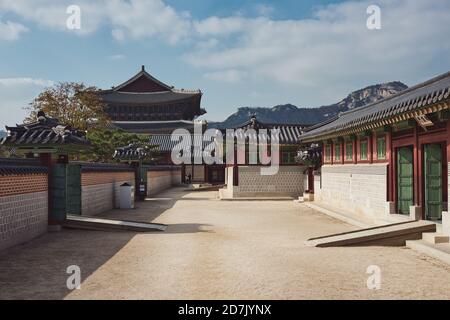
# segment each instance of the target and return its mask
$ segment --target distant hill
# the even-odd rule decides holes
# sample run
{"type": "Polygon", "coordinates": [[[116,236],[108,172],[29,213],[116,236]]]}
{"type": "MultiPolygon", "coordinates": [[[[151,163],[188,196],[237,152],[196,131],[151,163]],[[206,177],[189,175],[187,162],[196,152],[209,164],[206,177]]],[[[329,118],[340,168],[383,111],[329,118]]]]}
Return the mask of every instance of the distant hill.
{"type": "Polygon", "coordinates": [[[0,139],[6,136],[7,134],[5,131],[1,130],[0,131],[0,139]]]}
{"type": "Polygon", "coordinates": [[[360,107],[365,105],[382,99],[409,88],[406,85],[398,81],[374,85],[355,91],[351,93],[345,98],[339,102],[334,104],[315,108],[300,108],[292,104],[278,105],[271,108],[257,107],[240,107],[237,112],[231,115],[223,122],[209,122],[207,127],[224,128],[230,128],[238,126],[247,121],[252,115],[256,115],[257,119],[262,122],[272,123],[295,124],[313,124],[321,122],[334,116],[341,112],[360,107]]]}

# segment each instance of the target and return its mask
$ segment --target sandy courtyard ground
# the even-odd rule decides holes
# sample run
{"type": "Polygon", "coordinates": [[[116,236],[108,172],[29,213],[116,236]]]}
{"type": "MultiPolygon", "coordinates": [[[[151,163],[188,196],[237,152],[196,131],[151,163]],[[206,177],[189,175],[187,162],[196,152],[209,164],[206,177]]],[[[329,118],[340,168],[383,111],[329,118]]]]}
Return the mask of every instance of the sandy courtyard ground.
{"type": "Polygon", "coordinates": [[[139,209],[128,211],[113,210],[104,216],[170,224],[165,233],[144,233],[70,230],[45,235],[28,243],[0,252],[0,299],[7,299],[185,299],[377,299],[419,299],[450,298],[450,268],[445,264],[402,247],[314,248],[304,246],[304,241],[310,237],[349,230],[353,227],[290,201],[218,201],[216,192],[184,192],[180,189],[172,189],[151,200],[138,204],[139,209]],[[81,268],[82,284],[80,290],[69,291],[66,286],[67,275],[66,268],[70,265],[77,265],[81,268]],[[366,283],[368,276],[366,270],[372,264],[382,268],[381,290],[368,290],[366,283]]]}

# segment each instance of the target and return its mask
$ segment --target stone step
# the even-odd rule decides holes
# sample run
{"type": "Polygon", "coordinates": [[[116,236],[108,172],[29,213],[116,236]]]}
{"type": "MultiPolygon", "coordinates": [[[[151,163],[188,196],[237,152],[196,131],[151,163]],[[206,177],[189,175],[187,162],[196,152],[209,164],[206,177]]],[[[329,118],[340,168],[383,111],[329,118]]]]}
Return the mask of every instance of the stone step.
{"type": "Polygon", "coordinates": [[[440,244],[431,244],[423,240],[406,240],[406,246],[413,250],[429,256],[437,259],[450,265],[450,243],[440,244]]]}
{"type": "Polygon", "coordinates": [[[388,246],[404,246],[406,240],[412,240],[421,239],[424,232],[432,232],[436,231],[436,225],[430,221],[420,221],[404,222],[374,227],[358,230],[308,239],[305,244],[309,246],[322,247],[353,246],[383,245],[388,246]]]}
{"type": "Polygon", "coordinates": [[[117,230],[128,231],[141,232],[164,231],[168,226],[163,224],[140,222],[136,221],[116,220],[84,216],[71,215],[67,215],[66,221],[63,224],[64,227],[69,228],[91,230],[105,231],[106,230],[117,230]]]}
{"type": "Polygon", "coordinates": [[[436,232],[432,233],[423,233],[422,238],[424,241],[432,244],[447,243],[449,243],[450,237],[436,232]]]}

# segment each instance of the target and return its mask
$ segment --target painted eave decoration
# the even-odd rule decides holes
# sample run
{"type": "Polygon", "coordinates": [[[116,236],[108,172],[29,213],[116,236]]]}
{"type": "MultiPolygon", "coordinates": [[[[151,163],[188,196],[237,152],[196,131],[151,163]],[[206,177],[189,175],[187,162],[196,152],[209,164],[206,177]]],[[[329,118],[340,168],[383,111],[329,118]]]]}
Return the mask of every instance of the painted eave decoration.
{"type": "Polygon", "coordinates": [[[342,113],[332,119],[309,128],[305,133],[300,136],[300,141],[304,143],[335,138],[335,137],[342,136],[373,129],[414,118],[419,118],[424,115],[450,108],[450,72],[448,72],[425,82],[409,88],[392,96],[368,105],[342,113]]]}

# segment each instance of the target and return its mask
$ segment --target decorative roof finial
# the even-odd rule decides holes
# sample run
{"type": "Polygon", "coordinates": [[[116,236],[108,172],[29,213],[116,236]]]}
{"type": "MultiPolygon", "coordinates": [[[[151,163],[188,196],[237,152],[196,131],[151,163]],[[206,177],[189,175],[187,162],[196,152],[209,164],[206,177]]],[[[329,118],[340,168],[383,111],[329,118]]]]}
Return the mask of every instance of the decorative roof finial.
{"type": "Polygon", "coordinates": [[[142,65],[141,69],[142,67],[142,71],[145,71],[145,65],[142,65]]]}

